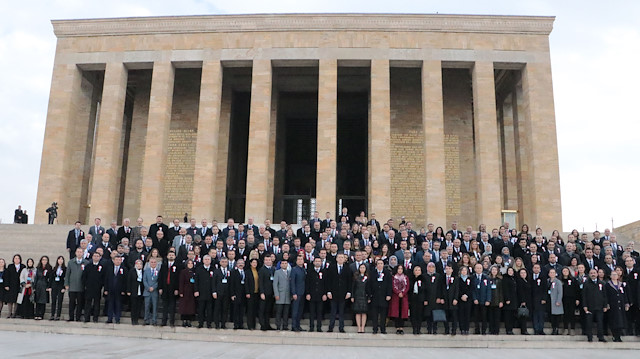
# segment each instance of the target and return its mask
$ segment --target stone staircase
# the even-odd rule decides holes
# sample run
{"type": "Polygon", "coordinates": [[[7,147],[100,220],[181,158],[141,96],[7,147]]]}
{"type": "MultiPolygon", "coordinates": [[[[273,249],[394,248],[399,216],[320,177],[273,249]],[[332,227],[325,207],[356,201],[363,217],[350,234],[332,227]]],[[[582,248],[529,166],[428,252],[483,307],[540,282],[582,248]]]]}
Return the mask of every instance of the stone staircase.
{"type": "MultiPolygon", "coordinates": [[[[374,347],[439,348],[497,348],[528,349],[584,349],[640,349],[640,339],[633,337],[623,337],[623,343],[602,343],[598,342],[588,343],[585,336],[555,336],[485,335],[453,336],[441,334],[415,336],[409,333],[402,336],[393,334],[359,334],[350,329],[345,333],[320,333],[277,331],[204,329],[174,327],[133,326],[122,324],[60,322],[8,319],[2,318],[0,322],[0,331],[28,332],[103,336],[213,342],[265,344],[272,345],[374,347]]],[[[394,331],[390,328],[389,333],[394,331]]]]}
{"type": "MultiPolygon", "coordinates": [[[[68,231],[72,229],[73,225],[47,225],[25,224],[0,224],[0,258],[4,258],[7,262],[7,264],[11,263],[13,255],[17,253],[21,254],[24,263],[28,258],[32,258],[37,262],[42,255],[48,255],[52,262],[60,255],[64,256],[67,261],[69,257],[66,248],[66,240],[68,231]]],[[[87,230],[89,226],[84,226],[82,230],[87,230]]]]}

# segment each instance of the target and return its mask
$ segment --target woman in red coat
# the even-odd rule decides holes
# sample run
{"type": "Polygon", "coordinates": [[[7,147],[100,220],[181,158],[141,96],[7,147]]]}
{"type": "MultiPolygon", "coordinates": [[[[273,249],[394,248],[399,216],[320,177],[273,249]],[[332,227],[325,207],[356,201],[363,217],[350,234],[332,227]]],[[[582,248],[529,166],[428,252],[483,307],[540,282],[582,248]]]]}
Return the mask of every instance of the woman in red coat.
{"type": "Polygon", "coordinates": [[[182,323],[182,327],[192,327],[191,322],[194,318],[196,313],[196,305],[194,293],[195,273],[194,262],[190,258],[186,263],[186,267],[180,272],[179,283],[179,301],[178,310],[181,315],[182,323]]]}
{"type": "Polygon", "coordinates": [[[389,317],[395,319],[396,329],[396,334],[404,334],[403,328],[404,324],[404,320],[408,318],[409,306],[408,294],[409,288],[409,279],[404,273],[404,267],[400,265],[395,267],[395,272],[392,278],[392,291],[393,291],[389,306],[389,317]]]}

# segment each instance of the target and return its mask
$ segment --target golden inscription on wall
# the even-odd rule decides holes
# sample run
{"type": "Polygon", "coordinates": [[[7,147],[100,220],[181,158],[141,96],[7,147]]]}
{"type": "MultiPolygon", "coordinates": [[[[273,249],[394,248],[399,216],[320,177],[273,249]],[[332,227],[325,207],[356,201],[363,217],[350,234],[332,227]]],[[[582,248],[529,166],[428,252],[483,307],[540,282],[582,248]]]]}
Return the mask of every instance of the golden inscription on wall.
{"type": "Polygon", "coordinates": [[[392,209],[392,215],[397,217],[402,216],[420,226],[423,226],[424,210],[424,201],[417,200],[425,197],[425,177],[421,174],[424,170],[424,136],[422,131],[411,130],[406,132],[396,133],[391,133],[391,147],[392,169],[391,181],[392,209]]]}
{"type": "Polygon", "coordinates": [[[444,139],[445,161],[445,168],[446,182],[445,186],[446,192],[446,212],[447,216],[457,216],[461,214],[461,192],[460,169],[460,152],[458,135],[445,135],[444,139]]]}
{"type": "Polygon", "coordinates": [[[195,162],[196,138],[197,131],[193,129],[171,129],[169,133],[167,159],[165,177],[165,214],[169,219],[176,218],[182,218],[185,212],[190,212],[192,200],[193,182],[195,162]]]}

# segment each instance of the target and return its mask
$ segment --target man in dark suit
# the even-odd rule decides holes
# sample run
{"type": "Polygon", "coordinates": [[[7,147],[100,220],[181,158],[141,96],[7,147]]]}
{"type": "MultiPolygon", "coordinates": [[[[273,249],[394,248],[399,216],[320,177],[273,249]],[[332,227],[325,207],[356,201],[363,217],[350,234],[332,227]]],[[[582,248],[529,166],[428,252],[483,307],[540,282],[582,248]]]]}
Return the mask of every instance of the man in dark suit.
{"type": "Polygon", "coordinates": [[[451,236],[452,240],[457,238],[462,240],[462,236],[463,232],[457,229],[457,222],[453,222],[451,225],[451,230],[450,230],[446,233],[451,233],[451,236]]]}
{"type": "Polygon", "coordinates": [[[326,212],[325,215],[325,219],[321,221],[321,230],[324,231],[325,231],[326,228],[330,228],[332,219],[331,218],[331,214],[330,212],[326,212]]]}
{"type": "Polygon", "coordinates": [[[179,281],[179,275],[182,268],[180,264],[176,260],[176,255],[174,251],[169,251],[167,255],[164,265],[161,266],[158,283],[159,293],[161,297],[163,310],[162,326],[166,326],[168,321],[170,326],[174,328],[175,322],[175,315],[176,301],[178,297],[179,281]]]}
{"type": "Polygon", "coordinates": [[[532,273],[532,309],[531,307],[532,315],[532,322],[534,330],[534,334],[540,335],[544,335],[544,318],[546,310],[546,305],[549,300],[548,295],[548,284],[546,276],[542,272],[540,263],[533,264],[532,273]]]}
{"type": "Polygon", "coordinates": [[[158,243],[157,242],[158,240],[156,234],[159,230],[165,233],[165,237],[168,232],[168,228],[169,229],[167,225],[163,223],[163,218],[160,214],[156,218],[156,223],[152,224],[149,228],[148,232],[148,236],[152,238],[154,247],[157,247],[158,243]]]}
{"type": "MultiPolygon", "coordinates": [[[[117,243],[120,243],[123,238],[129,238],[131,243],[131,241],[133,236],[133,230],[131,227],[129,218],[125,218],[123,221],[123,225],[117,230],[117,243]]],[[[173,237],[169,237],[169,238],[173,239],[173,237]]]]}
{"type": "Polygon", "coordinates": [[[97,323],[100,312],[100,302],[102,295],[102,290],[105,278],[106,269],[100,263],[101,255],[95,251],[92,256],[92,261],[87,264],[82,274],[82,282],[84,287],[85,303],[85,322],[89,322],[91,315],[93,311],[93,322],[97,323]]]}
{"type": "Polygon", "coordinates": [[[491,301],[491,291],[490,287],[491,283],[487,275],[484,274],[482,264],[478,263],[474,266],[474,272],[471,283],[472,287],[471,297],[475,313],[475,334],[480,334],[480,330],[482,329],[482,334],[486,334],[488,324],[487,319],[487,310],[491,301]]]}
{"type": "Polygon", "coordinates": [[[101,239],[103,234],[106,232],[105,228],[101,226],[101,219],[99,218],[95,218],[94,221],[94,225],[90,227],[89,231],[88,233],[92,235],[96,240],[100,240],[101,239]]]}
{"type": "Polygon", "coordinates": [[[259,308],[259,319],[262,331],[271,330],[275,330],[270,325],[269,321],[273,310],[274,302],[273,282],[275,270],[273,265],[271,255],[264,256],[264,266],[258,271],[259,279],[259,293],[260,297],[259,308]]]}
{"type": "Polygon", "coordinates": [[[371,213],[370,216],[370,218],[368,220],[368,224],[373,225],[376,227],[377,231],[379,234],[381,229],[379,221],[376,220],[375,215],[376,217],[375,213],[371,213]]]}
{"type": "Polygon", "coordinates": [[[122,310],[122,297],[125,293],[127,285],[127,269],[122,265],[123,257],[117,254],[113,259],[110,267],[106,269],[105,276],[106,276],[104,290],[106,297],[106,302],[108,319],[106,323],[112,323],[115,318],[115,324],[119,324],[122,310]]]}
{"type": "Polygon", "coordinates": [[[436,267],[436,272],[442,275],[446,274],[445,273],[445,269],[446,265],[451,265],[455,274],[458,270],[458,267],[456,263],[450,258],[449,259],[448,253],[446,249],[442,249],[441,251],[440,249],[440,259],[439,261],[435,263],[436,267]]]}
{"type": "Polygon", "coordinates": [[[81,229],[81,222],[76,220],[74,229],[70,230],[67,237],[66,246],[68,253],[69,251],[70,258],[74,258],[76,248],[80,247],[80,241],[85,238],[85,234],[81,229]]]}
{"type": "Polygon", "coordinates": [[[332,332],[335,324],[336,313],[338,315],[339,323],[339,331],[344,334],[344,314],[345,304],[351,297],[351,287],[353,279],[350,269],[346,261],[346,255],[340,252],[337,256],[337,263],[331,266],[328,270],[328,276],[329,278],[327,292],[327,297],[330,301],[331,305],[331,312],[328,332],[332,332]]]}
{"type": "Polygon", "coordinates": [[[371,294],[371,311],[373,326],[373,334],[377,334],[379,326],[382,334],[386,334],[386,321],[388,304],[391,299],[392,291],[392,284],[391,273],[384,269],[384,263],[381,259],[377,259],[375,269],[371,271],[371,279],[368,280],[369,290],[371,294]]]}
{"type": "Polygon", "coordinates": [[[91,251],[94,252],[99,248],[102,248],[103,252],[105,256],[110,258],[110,253],[116,249],[111,243],[109,234],[105,232],[105,233],[102,234],[101,239],[96,239],[97,242],[91,251]]]}
{"type": "Polygon", "coordinates": [[[214,271],[213,293],[213,297],[215,300],[214,317],[215,329],[226,329],[226,320],[228,317],[231,294],[230,296],[229,282],[231,275],[231,271],[228,266],[228,258],[224,257],[220,259],[219,267],[214,271]]]}
{"type": "Polygon", "coordinates": [[[203,263],[196,268],[195,282],[194,289],[194,294],[197,299],[198,305],[198,319],[199,323],[198,328],[203,328],[205,319],[206,317],[207,324],[207,328],[212,328],[213,314],[213,287],[214,269],[211,263],[212,259],[208,254],[203,257],[203,263]]]}
{"type": "Polygon", "coordinates": [[[292,305],[292,331],[297,332],[301,331],[300,322],[302,318],[304,306],[305,287],[306,277],[306,273],[304,256],[296,256],[296,266],[292,269],[290,277],[290,289],[292,297],[291,303],[292,305]]]}
{"type": "MultiPolygon", "coordinates": [[[[212,237],[213,233],[212,229],[208,227],[208,223],[206,219],[201,220],[201,225],[202,226],[198,227],[198,231],[197,234],[203,239],[208,235],[212,237]]],[[[226,239],[227,235],[225,235],[221,237],[226,239]]],[[[230,221],[233,222],[232,218],[230,221]]]]}
{"type": "Polygon", "coordinates": [[[246,303],[246,299],[245,282],[246,278],[245,267],[245,262],[243,258],[236,260],[236,269],[231,271],[230,284],[229,288],[234,322],[234,329],[243,329],[243,318],[245,313],[246,303]]]}
{"type": "Polygon", "coordinates": [[[109,241],[114,248],[116,248],[119,243],[119,241],[117,237],[118,233],[117,222],[112,220],[110,228],[107,229],[106,232],[109,236],[109,241]]]}
{"type": "Polygon", "coordinates": [[[313,259],[313,268],[307,271],[306,282],[305,280],[306,298],[309,303],[310,309],[309,315],[310,327],[309,332],[314,331],[314,320],[317,333],[318,332],[322,332],[323,304],[327,299],[327,281],[326,270],[322,266],[322,262],[321,258],[317,257],[313,259]]]}
{"type": "Polygon", "coordinates": [[[600,342],[606,342],[604,337],[603,320],[604,312],[607,312],[608,302],[605,287],[606,284],[597,278],[597,270],[592,268],[589,272],[589,279],[584,284],[582,294],[582,304],[585,315],[585,330],[589,342],[593,342],[593,336],[592,329],[594,318],[597,324],[597,336],[600,342]]]}

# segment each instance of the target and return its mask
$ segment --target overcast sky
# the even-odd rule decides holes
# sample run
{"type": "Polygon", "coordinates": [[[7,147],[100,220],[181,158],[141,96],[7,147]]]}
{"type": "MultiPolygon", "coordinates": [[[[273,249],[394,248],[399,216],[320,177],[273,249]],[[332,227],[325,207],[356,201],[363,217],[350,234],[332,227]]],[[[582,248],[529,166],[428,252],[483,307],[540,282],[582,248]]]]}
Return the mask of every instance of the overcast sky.
{"type": "Polygon", "coordinates": [[[122,0],[99,1],[89,0],[16,1],[0,1],[0,164],[2,168],[0,179],[0,217],[3,223],[11,222],[14,210],[19,203],[28,211],[33,221],[50,83],[56,43],[50,19],[63,19],[144,16],[257,13],[328,12],[425,13],[517,15],[552,15],[557,17],[550,39],[560,163],[561,186],[564,230],[578,229],[593,230],[611,226],[611,219],[618,226],[640,219],[640,158],[640,117],[636,106],[640,101],[640,73],[638,69],[640,54],[640,1],[615,2],[626,4],[616,8],[612,2],[598,1],[424,1],[334,0],[312,1],[288,0],[279,1],[157,0],[148,1],[122,0]]]}

